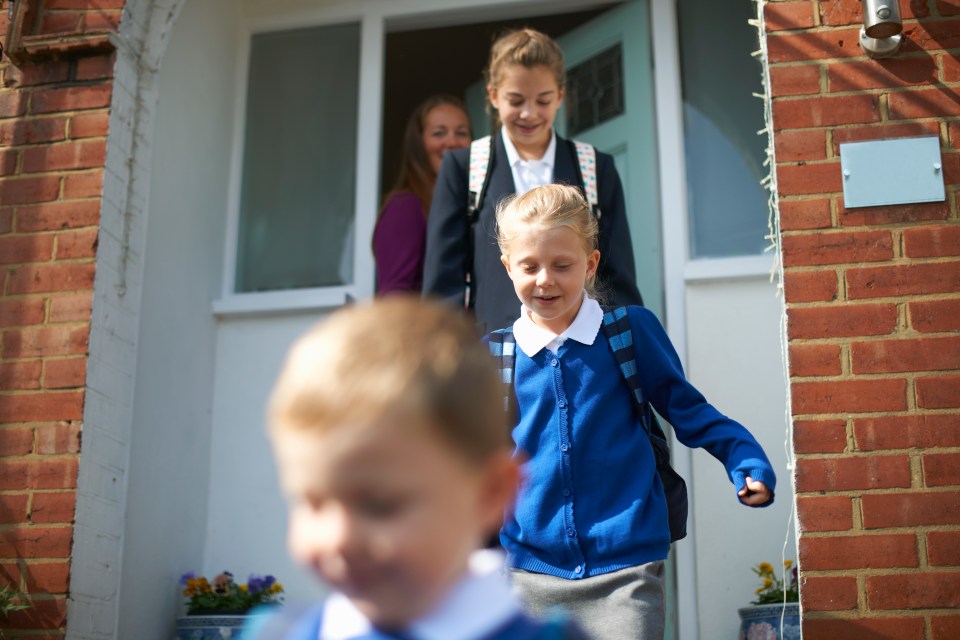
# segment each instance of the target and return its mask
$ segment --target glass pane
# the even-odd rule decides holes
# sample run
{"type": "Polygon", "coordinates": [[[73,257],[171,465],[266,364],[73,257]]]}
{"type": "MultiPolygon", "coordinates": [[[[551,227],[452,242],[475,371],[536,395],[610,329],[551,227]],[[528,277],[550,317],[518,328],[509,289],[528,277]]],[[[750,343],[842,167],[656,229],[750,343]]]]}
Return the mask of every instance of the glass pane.
{"type": "Polygon", "coordinates": [[[768,208],[766,191],[759,183],[768,172],[764,166],[766,139],[756,133],[764,128],[763,102],[751,94],[762,92],[761,66],[751,53],[759,48],[757,30],[746,21],[756,16],[751,0],[684,0],[677,3],[680,34],[691,252],[691,257],[722,257],[760,254],[766,245],[768,208]]]}
{"type": "Polygon", "coordinates": [[[360,29],[357,23],[254,35],[251,42],[236,274],[236,291],[247,292],[339,285],[352,282],[355,173],[360,29]]]}
{"type": "Polygon", "coordinates": [[[568,70],[566,94],[567,98],[567,136],[573,136],[580,132],[594,127],[624,112],[623,96],[622,49],[619,43],[613,47],[604,51],[568,70]]]}

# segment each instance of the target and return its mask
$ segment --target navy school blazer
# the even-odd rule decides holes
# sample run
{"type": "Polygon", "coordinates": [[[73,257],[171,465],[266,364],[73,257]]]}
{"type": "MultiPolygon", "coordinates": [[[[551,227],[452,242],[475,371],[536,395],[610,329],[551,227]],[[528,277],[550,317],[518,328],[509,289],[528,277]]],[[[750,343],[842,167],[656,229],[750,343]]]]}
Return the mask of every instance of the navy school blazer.
{"type": "MultiPolygon", "coordinates": [[[[439,173],[428,218],[423,290],[424,296],[437,296],[461,307],[464,301],[464,286],[468,255],[469,227],[467,215],[469,151],[467,147],[445,153],[439,173]]],[[[520,303],[500,258],[496,238],[495,205],[505,197],[516,192],[501,133],[496,135],[488,169],[489,183],[477,220],[474,243],[475,315],[482,333],[512,325],[519,315],[520,303]]],[[[598,198],[601,212],[599,242],[601,258],[598,270],[598,280],[606,305],[643,305],[636,283],[634,256],[626,214],[624,192],[612,156],[597,151],[598,198]]],[[[553,182],[579,186],[576,152],[569,142],[557,135],[553,182]]]]}

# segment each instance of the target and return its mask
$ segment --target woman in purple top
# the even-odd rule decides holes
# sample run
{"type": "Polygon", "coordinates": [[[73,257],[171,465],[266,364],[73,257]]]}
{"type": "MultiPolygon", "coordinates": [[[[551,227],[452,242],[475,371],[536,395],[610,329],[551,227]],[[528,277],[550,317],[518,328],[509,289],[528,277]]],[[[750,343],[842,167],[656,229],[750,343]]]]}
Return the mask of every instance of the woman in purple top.
{"type": "Polygon", "coordinates": [[[377,296],[396,291],[420,291],[422,283],[427,213],[430,208],[434,186],[443,155],[446,151],[467,146],[472,138],[469,119],[462,101],[452,96],[440,94],[429,97],[416,108],[408,121],[403,140],[404,151],[398,176],[383,205],[373,236],[373,249],[377,270],[377,296]]]}

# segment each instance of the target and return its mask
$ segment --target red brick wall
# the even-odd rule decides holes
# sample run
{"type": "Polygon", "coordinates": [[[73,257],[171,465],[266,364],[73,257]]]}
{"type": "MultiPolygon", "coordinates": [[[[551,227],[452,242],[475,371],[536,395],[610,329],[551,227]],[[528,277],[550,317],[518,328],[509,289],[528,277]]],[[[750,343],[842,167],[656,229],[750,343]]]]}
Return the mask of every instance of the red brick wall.
{"type": "MultiPolygon", "coordinates": [[[[31,631],[47,633],[29,638],[62,638],[65,624],[91,310],[102,181],[112,84],[113,57],[108,54],[86,54],[82,41],[57,59],[36,60],[14,67],[5,55],[0,68],[0,363],[0,585],[10,584],[27,592],[32,608],[0,622],[9,638],[31,631]]],[[[113,28],[118,23],[122,2],[47,0],[39,34],[113,28]]],[[[7,45],[7,5],[0,19],[0,36],[7,45]]]]}
{"type": "Polygon", "coordinates": [[[878,638],[947,640],[960,637],[960,224],[957,217],[960,188],[960,0],[901,0],[905,40],[897,57],[872,61],[859,50],[858,33],[862,23],[860,0],[770,1],[766,9],[788,330],[800,537],[801,590],[804,640],[878,638]],[[852,209],[844,209],[838,145],[847,141],[928,134],[940,135],[947,202],[852,209]]]}

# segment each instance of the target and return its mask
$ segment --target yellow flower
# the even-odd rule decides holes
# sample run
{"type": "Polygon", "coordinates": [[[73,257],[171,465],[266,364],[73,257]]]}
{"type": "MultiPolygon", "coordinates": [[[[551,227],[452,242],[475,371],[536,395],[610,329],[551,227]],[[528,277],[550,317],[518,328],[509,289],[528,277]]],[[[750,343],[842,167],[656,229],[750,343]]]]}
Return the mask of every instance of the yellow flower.
{"type": "Polygon", "coordinates": [[[783,565],[785,570],[789,570],[792,566],[794,561],[790,560],[784,560],[783,565]]]}
{"type": "Polygon", "coordinates": [[[278,593],[283,591],[283,587],[282,586],[279,582],[276,582],[271,585],[270,589],[270,593],[278,593]]]}
{"type": "Polygon", "coordinates": [[[773,574],[774,569],[772,565],[766,562],[761,562],[759,565],[759,570],[762,575],[766,575],[773,574]]]}
{"type": "Polygon", "coordinates": [[[756,595],[760,595],[765,589],[765,587],[760,587],[756,589],[755,592],[756,595]]]}
{"type": "Polygon", "coordinates": [[[765,578],[763,582],[764,587],[762,588],[768,588],[772,586],[774,581],[770,578],[765,578]]]}
{"type": "Polygon", "coordinates": [[[248,591],[248,587],[246,584],[242,584],[238,586],[240,590],[245,593],[248,591]]]}

